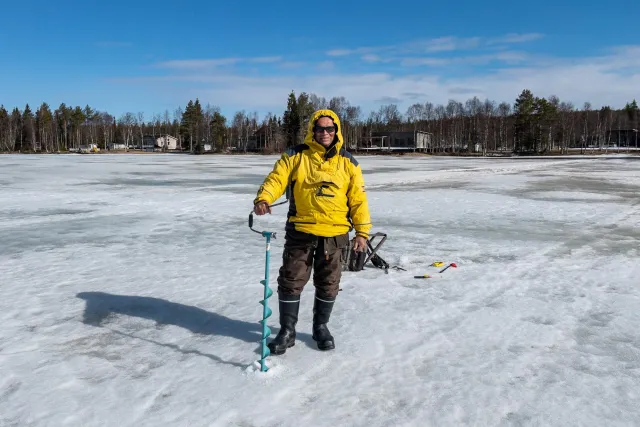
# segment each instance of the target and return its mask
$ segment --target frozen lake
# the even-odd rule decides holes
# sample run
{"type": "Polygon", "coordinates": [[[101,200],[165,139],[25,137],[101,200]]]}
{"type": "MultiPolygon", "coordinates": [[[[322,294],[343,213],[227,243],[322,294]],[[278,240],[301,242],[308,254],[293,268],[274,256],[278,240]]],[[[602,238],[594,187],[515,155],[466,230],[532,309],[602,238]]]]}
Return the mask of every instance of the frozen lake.
{"type": "MultiPolygon", "coordinates": [[[[337,340],[335,352],[318,352],[311,338],[313,283],[303,292],[297,345],[282,356],[268,358],[270,372],[256,371],[261,330],[264,239],[247,228],[247,218],[255,192],[277,157],[156,155],[10,156],[0,158],[0,426],[420,426],[640,426],[640,157],[615,156],[509,159],[357,157],[363,168],[375,231],[389,234],[379,254],[390,264],[407,270],[346,272],[329,327],[337,340]],[[435,260],[458,265],[442,273],[430,266],[435,260]],[[428,280],[413,279],[422,273],[434,276],[428,280]]],[[[287,206],[279,206],[271,216],[257,217],[255,227],[283,232],[287,206]]],[[[272,244],[271,286],[275,292],[284,232],[272,244]]],[[[270,324],[274,337],[278,330],[277,296],[274,292],[270,324]]]]}

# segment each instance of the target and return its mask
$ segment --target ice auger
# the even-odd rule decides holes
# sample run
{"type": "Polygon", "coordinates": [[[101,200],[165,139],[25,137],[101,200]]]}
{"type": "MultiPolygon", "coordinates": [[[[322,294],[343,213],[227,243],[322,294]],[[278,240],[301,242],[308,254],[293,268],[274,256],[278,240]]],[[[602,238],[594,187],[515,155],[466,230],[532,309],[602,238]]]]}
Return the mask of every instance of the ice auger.
{"type": "Polygon", "coordinates": [[[261,352],[260,364],[262,373],[268,371],[265,361],[270,354],[270,351],[266,344],[267,337],[271,335],[271,331],[267,324],[267,319],[271,316],[272,312],[268,305],[268,299],[272,296],[273,292],[270,288],[269,283],[270,253],[271,238],[276,239],[276,233],[267,231],[258,231],[253,228],[253,211],[249,214],[249,219],[248,221],[250,229],[266,238],[265,269],[264,279],[259,282],[264,286],[264,290],[263,299],[259,302],[263,307],[263,316],[260,322],[262,325],[261,352]]]}

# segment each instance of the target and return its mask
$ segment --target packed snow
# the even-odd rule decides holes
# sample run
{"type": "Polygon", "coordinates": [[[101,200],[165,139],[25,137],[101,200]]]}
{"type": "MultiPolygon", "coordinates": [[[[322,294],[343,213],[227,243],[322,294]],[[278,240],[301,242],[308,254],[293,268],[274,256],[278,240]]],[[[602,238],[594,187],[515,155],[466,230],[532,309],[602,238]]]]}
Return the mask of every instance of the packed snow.
{"type": "MultiPolygon", "coordinates": [[[[360,156],[375,231],[389,235],[379,253],[393,268],[387,273],[370,265],[361,272],[344,272],[341,289],[329,326],[336,339],[336,350],[320,353],[311,337],[313,282],[303,291],[297,344],[284,355],[267,357],[268,373],[259,370],[265,239],[248,228],[247,221],[255,192],[277,157],[271,156],[102,155],[0,156],[0,426],[369,426],[640,426],[640,157],[612,156],[504,159],[407,156],[360,156]],[[440,274],[434,262],[458,265],[440,274]]],[[[271,246],[271,340],[279,330],[276,282],[282,251],[286,206],[278,206],[271,215],[255,218],[255,228],[278,232],[271,246]]]]}

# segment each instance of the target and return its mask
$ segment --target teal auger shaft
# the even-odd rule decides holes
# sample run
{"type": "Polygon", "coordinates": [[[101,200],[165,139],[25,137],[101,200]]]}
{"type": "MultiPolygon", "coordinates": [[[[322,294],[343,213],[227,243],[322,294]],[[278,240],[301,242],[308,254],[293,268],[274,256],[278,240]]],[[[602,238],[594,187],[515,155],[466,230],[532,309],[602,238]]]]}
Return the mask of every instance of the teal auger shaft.
{"type": "Polygon", "coordinates": [[[263,299],[259,303],[263,305],[263,316],[260,322],[262,325],[261,352],[260,364],[262,373],[268,371],[268,367],[266,365],[266,358],[270,355],[270,351],[266,343],[266,339],[271,335],[271,331],[267,324],[267,319],[271,316],[272,312],[268,305],[268,299],[272,296],[273,292],[270,288],[269,283],[270,255],[270,248],[271,240],[276,238],[276,232],[260,231],[253,229],[253,210],[249,216],[249,228],[253,231],[261,235],[266,238],[265,265],[265,272],[264,279],[260,282],[264,287],[263,299]]]}
{"type": "Polygon", "coordinates": [[[260,323],[262,324],[261,355],[260,363],[262,372],[268,371],[265,361],[266,357],[270,355],[270,351],[266,344],[267,337],[271,335],[271,331],[267,324],[267,319],[271,316],[272,312],[268,305],[268,300],[273,293],[269,285],[270,252],[270,244],[272,233],[268,232],[261,233],[266,237],[265,275],[264,281],[261,281],[264,287],[264,299],[259,302],[263,305],[263,317],[260,323]]]}

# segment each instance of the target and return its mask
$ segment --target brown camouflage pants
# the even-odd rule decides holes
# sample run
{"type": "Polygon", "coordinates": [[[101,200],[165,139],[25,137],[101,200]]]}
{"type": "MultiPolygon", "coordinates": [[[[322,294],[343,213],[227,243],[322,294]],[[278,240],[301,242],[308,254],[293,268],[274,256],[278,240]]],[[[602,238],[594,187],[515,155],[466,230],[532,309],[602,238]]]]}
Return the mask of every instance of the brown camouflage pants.
{"type": "Polygon", "coordinates": [[[349,239],[348,234],[332,237],[319,237],[289,229],[286,233],[283,255],[283,263],[279,271],[278,282],[278,292],[285,295],[299,296],[310,278],[313,268],[313,282],[316,289],[316,295],[320,298],[335,298],[338,293],[342,270],[341,259],[342,249],[348,245],[349,239]]]}

